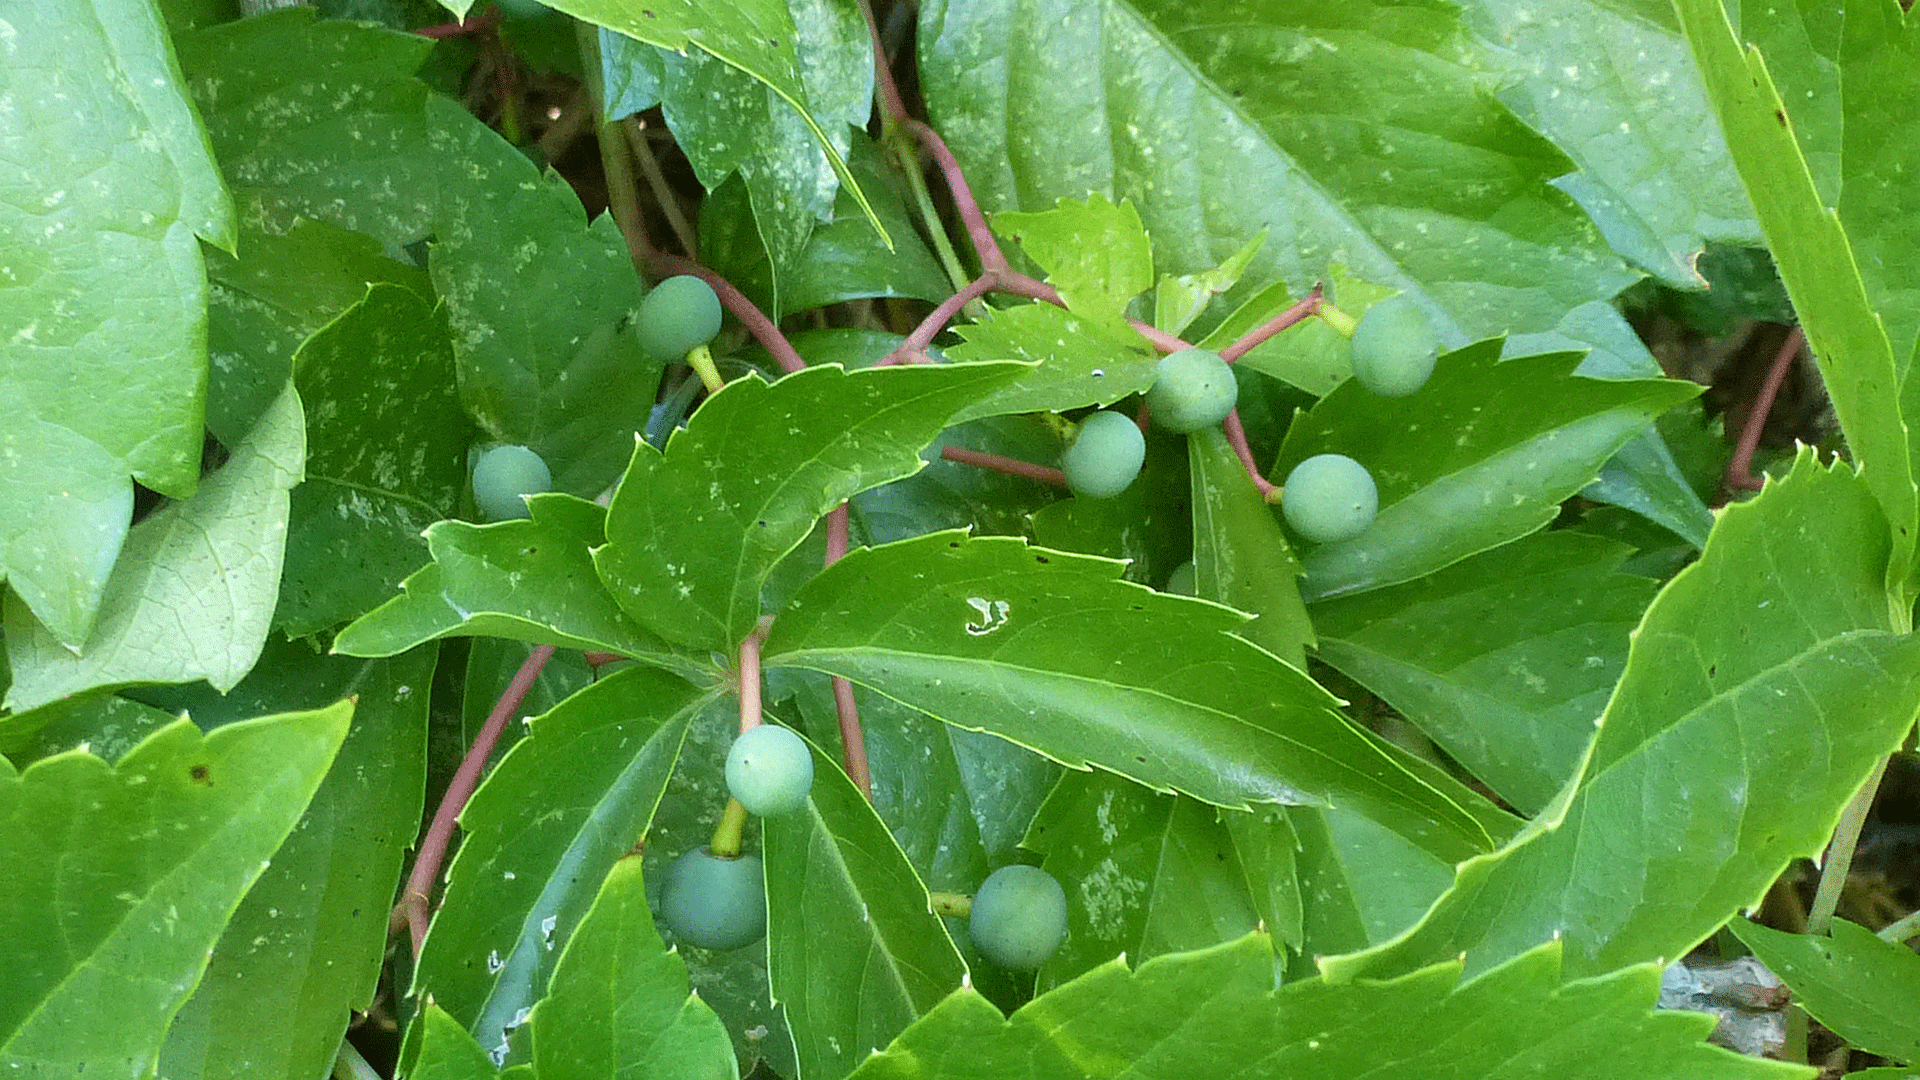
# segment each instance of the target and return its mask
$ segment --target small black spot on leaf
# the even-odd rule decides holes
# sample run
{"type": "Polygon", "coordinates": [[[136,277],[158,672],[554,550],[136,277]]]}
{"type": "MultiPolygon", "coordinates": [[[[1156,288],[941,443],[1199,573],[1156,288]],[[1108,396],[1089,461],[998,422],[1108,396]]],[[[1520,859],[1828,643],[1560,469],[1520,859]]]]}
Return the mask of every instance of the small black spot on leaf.
{"type": "Polygon", "coordinates": [[[206,764],[196,764],[189,767],[188,774],[192,781],[210,786],[212,785],[210,769],[206,764]]]}

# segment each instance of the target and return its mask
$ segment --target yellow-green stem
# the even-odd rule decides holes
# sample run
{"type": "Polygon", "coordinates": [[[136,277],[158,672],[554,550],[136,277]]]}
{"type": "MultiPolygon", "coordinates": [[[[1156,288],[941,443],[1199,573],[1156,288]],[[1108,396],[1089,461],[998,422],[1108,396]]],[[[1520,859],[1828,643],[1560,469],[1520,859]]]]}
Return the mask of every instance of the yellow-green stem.
{"type": "Polygon", "coordinates": [[[699,377],[709,393],[716,393],[725,385],[707,345],[700,345],[687,354],[686,361],[699,377]]]}
{"type": "Polygon", "coordinates": [[[965,918],[970,915],[972,898],[965,894],[938,891],[929,893],[932,910],[939,915],[965,918]]]}
{"type": "Polygon", "coordinates": [[[1315,307],[1314,314],[1343,336],[1351,338],[1357,325],[1357,320],[1329,302],[1323,301],[1315,307]]]}
{"type": "Polygon", "coordinates": [[[730,797],[708,845],[709,852],[716,857],[732,859],[739,856],[743,831],[749,813],[738,800],[730,797]]]}
{"type": "Polygon", "coordinates": [[[1806,933],[1818,936],[1827,934],[1847,879],[1858,838],[1889,759],[1883,757],[1843,811],[1835,830],[1822,871],[1820,882],[1808,914],[1806,933]]]}

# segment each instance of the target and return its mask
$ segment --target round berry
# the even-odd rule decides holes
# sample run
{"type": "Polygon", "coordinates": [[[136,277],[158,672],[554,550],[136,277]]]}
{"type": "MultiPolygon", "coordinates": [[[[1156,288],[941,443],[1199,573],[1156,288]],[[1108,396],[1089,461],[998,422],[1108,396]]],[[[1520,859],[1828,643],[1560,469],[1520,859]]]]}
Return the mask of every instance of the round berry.
{"type": "Polygon", "coordinates": [[[1194,561],[1188,560],[1175,569],[1170,575],[1163,592],[1193,597],[1197,597],[1197,569],[1194,561]]]}
{"type": "Polygon", "coordinates": [[[1376,304],[1364,314],[1354,331],[1351,341],[1352,368],[1355,378],[1370,391],[1381,396],[1402,397],[1418,391],[1431,376],[1439,353],[1439,343],[1426,312],[1405,296],[1396,296],[1376,304]]]}
{"type": "Polygon", "coordinates": [[[1308,458],[1295,467],[1288,476],[1283,487],[1281,505],[1286,520],[1300,535],[1315,543],[1329,543],[1353,538],[1365,531],[1374,519],[1379,504],[1376,485],[1369,472],[1353,458],[1330,453],[1308,458]]]}
{"type": "Polygon", "coordinates": [[[1144,462],[1146,447],[1144,437],[1133,420],[1118,412],[1103,410],[1092,414],[1082,421],[1074,440],[1062,454],[1061,467],[1070,489],[1077,496],[1097,499],[1114,497],[1126,489],[1138,475],[1144,462]]]}
{"type": "Polygon", "coordinates": [[[738,948],[759,941],[766,932],[766,907],[763,864],[759,856],[718,857],[703,848],[687,851],[668,868],[660,899],[660,914],[667,927],[682,941],[704,948],[718,950],[738,948]]]}
{"type": "Polygon", "coordinates": [[[1054,876],[1036,867],[1014,864],[995,870],[982,884],[972,900],[969,924],[972,940],[981,953],[996,964],[1012,970],[1035,970],[1057,950],[1067,930],[1067,909],[1064,891],[1054,876]]]}
{"type": "Polygon", "coordinates": [[[1189,349],[1173,353],[1159,360],[1157,379],[1146,395],[1154,426],[1176,433],[1191,433],[1220,423],[1236,405],[1237,383],[1232,369],[1216,352],[1200,349],[1189,349]]]}
{"type": "Polygon", "coordinates": [[[712,287],[698,277],[684,275],[666,279],[645,296],[639,308],[635,331],[643,351],[659,360],[678,361],[694,348],[707,343],[718,333],[721,325],[721,305],[712,287]]]}
{"type": "Polygon", "coordinates": [[[484,451],[475,462],[472,480],[475,502],[484,515],[491,520],[525,519],[531,515],[523,496],[550,491],[552,482],[551,471],[540,455],[524,445],[501,445],[484,451]]]}
{"type": "Polygon", "coordinates": [[[753,814],[764,816],[784,814],[806,805],[814,773],[812,754],[804,741],[789,728],[763,723],[737,736],[729,752],[725,772],[730,794],[753,814]]]}

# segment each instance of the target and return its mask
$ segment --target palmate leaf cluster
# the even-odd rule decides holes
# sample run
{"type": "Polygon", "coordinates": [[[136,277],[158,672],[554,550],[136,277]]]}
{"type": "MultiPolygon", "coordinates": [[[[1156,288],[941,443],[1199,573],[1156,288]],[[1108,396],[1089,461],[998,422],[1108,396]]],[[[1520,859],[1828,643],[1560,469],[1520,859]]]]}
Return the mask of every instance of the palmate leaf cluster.
{"type": "MultiPolygon", "coordinates": [[[[1728,13],[1716,0],[1194,5],[1164,0],[937,0],[879,7],[921,98],[1011,259],[1060,298],[972,304],[928,364],[879,365],[925,305],[955,293],[983,252],[949,245],[902,130],[873,123],[873,37],[857,3],[568,0],[503,16],[503,41],[559,45],[610,117],[659,116],[701,190],[696,257],[784,323],[807,368],[786,374],[727,328],[729,383],[686,412],[677,357],[647,356],[631,330],[646,284],[620,226],[449,95],[462,45],[402,31],[445,16],[419,4],[323,4],[243,17],[216,0],[24,0],[0,12],[0,125],[14,168],[0,203],[0,608],[6,676],[0,762],[0,1073],[318,1078],[352,1045],[385,1048],[409,1077],[856,1077],[1812,1075],[1706,1044],[1706,1017],[1653,1010],[1661,969],[1752,908],[1793,860],[1814,855],[1920,710],[1920,645],[1913,640],[1920,268],[1920,26],[1892,0],[1728,13]],[[1328,451],[1368,465],[1381,508],[1363,535],[1318,546],[1289,533],[1225,430],[1149,434],[1145,469],[1120,497],[1096,501],[941,459],[945,446],[1052,464],[1072,416],[1139,401],[1160,355],[1133,323],[1220,349],[1319,287],[1348,314],[1398,294],[1426,310],[1448,348],[1418,393],[1382,399],[1353,382],[1336,318],[1296,325],[1238,359],[1246,454],[1268,480],[1328,451]],[[1820,366],[1847,460],[1808,448],[1782,459],[1756,498],[1710,514],[1696,446],[1661,434],[1700,389],[1665,377],[1613,301],[1640,277],[1695,290],[1703,244],[1765,246],[1820,366]],[[719,953],[680,943],[652,916],[664,868],[714,832],[747,640],[758,650],[768,714],[808,736],[817,777],[805,808],[748,827],[767,872],[766,942],[719,953]],[[534,646],[556,646],[470,802],[417,956],[388,931],[405,863],[447,774],[534,646]],[[932,903],[1015,861],[1042,865],[1067,887],[1068,939],[1034,974],[998,969],[932,903]],[[555,476],[526,519],[480,525],[467,482],[474,453],[499,442],[537,449],[555,476]],[[871,797],[854,782],[833,679],[848,680],[863,724],[871,797]],[[830,562],[827,516],[845,504],[852,552],[830,562]],[[1197,597],[1163,590],[1191,559],[1197,597]]],[[[1735,920],[1736,933],[1844,1040],[1900,1064],[1920,1056],[1912,953],[1847,923],[1811,938],[1735,920]]]]}

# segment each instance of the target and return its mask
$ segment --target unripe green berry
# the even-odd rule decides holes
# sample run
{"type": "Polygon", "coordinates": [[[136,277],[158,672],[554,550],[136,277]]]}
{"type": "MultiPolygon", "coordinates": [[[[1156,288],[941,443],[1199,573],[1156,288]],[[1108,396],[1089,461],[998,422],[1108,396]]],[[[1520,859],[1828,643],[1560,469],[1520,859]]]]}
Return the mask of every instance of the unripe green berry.
{"type": "Polygon", "coordinates": [[[1175,433],[1191,433],[1220,423],[1235,407],[1238,389],[1232,368],[1216,353],[1201,349],[1187,349],[1170,354],[1159,361],[1156,380],[1145,396],[1155,427],[1175,433]]]}
{"type": "Polygon", "coordinates": [[[528,519],[530,512],[522,496],[549,491],[551,487],[551,471],[539,454],[527,447],[518,445],[502,445],[483,451],[475,462],[472,483],[476,505],[489,520],[528,519]]]}
{"type": "Polygon", "coordinates": [[[1197,596],[1197,568],[1194,560],[1188,560],[1175,569],[1168,579],[1164,592],[1192,597],[1197,596]]]}
{"type": "Polygon", "coordinates": [[[789,728],[763,723],[743,733],[735,739],[726,761],[725,772],[730,794],[753,814],[764,816],[784,814],[806,805],[814,774],[812,754],[804,741],[789,728]]]}
{"type": "Polygon", "coordinates": [[[719,950],[740,948],[760,940],[766,933],[766,909],[763,863],[758,856],[719,857],[702,848],[688,851],[669,867],[661,892],[660,913],[663,922],[680,940],[704,948],[719,950]]]}
{"type": "Polygon", "coordinates": [[[710,342],[721,328],[722,312],[721,305],[712,287],[698,277],[684,275],[665,279],[644,297],[638,312],[634,330],[643,351],[659,360],[678,361],[694,348],[710,342]]]}
{"type": "Polygon", "coordinates": [[[1005,968],[1024,971],[1038,968],[1057,950],[1067,930],[1067,909],[1064,891],[1054,876],[1036,867],[1014,864],[995,870],[982,884],[972,900],[969,927],[974,944],[989,960],[1005,968]]]}
{"type": "Polygon", "coordinates": [[[1144,462],[1146,447],[1144,437],[1133,420],[1118,412],[1103,410],[1092,414],[1082,421],[1075,439],[1062,454],[1061,467],[1069,487],[1075,495],[1087,498],[1111,498],[1125,490],[1137,476],[1144,462]]]}
{"type": "Polygon", "coordinates": [[[1426,312],[1406,296],[1396,296],[1376,304],[1363,315],[1352,336],[1352,367],[1355,378],[1372,393],[1389,397],[1403,397],[1418,391],[1429,380],[1437,360],[1439,343],[1426,312]]]}
{"type": "Polygon", "coordinates": [[[1283,486],[1281,506],[1286,520],[1300,535],[1316,543],[1329,543],[1353,538],[1365,531],[1376,515],[1378,503],[1377,488],[1369,472],[1353,458],[1330,453],[1307,458],[1291,471],[1283,486]]]}

